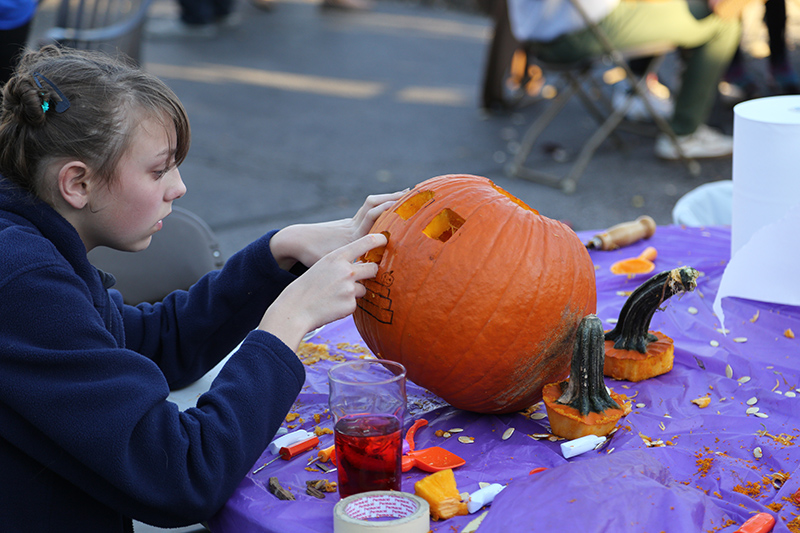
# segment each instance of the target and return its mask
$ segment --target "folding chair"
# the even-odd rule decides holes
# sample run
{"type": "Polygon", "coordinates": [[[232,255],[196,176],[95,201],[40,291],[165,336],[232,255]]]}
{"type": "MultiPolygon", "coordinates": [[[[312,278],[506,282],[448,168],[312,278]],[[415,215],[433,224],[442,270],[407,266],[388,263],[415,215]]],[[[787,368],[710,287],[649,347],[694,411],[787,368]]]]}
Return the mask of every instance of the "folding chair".
{"type": "Polygon", "coordinates": [[[72,48],[100,50],[115,56],[122,55],[137,63],[141,63],[141,45],[143,26],[152,0],[60,0],[53,28],[46,32],[44,41],[72,48]]]}
{"type": "Polygon", "coordinates": [[[124,252],[103,247],[93,249],[88,256],[91,263],[98,268],[113,275],[118,280],[114,288],[121,292],[126,303],[133,305],[143,302],[157,302],[174,290],[187,289],[209,271],[221,268],[225,264],[217,239],[210,227],[197,215],[175,205],[171,214],[166,220],[161,230],[154,235],[148,248],[137,253],[124,252]]]}
{"type": "Polygon", "coordinates": [[[656,112],[647,97],[645,89],[647,76],[658,71],[666,56],[676,50],[676,46],[666,43],[656,43],[634,49],[617,50],[599,26],[591,20],[577,0],[570,0],[573,6],[583,18],[603,48],[604,55],[569,63],[550,63],[538,61],[544,71],[557,75],[566,81],[566,85],[551,102],[549,106],[534,122],[523,137],[519,149],[507,169],[509,175],[562,189],[567,195],[576,191],[577,183],[597,149],[610,137],[621,147],[625,144],[616,133],[617,129],[645,135],[662,132],[670,138],[681,160],[692,175],[699,175],[700,167],[695,160],[686,158],[678,143],[674,132],[665,119],[656,112]],[[525,164],[537,141],[546,129],[576,94],[599,126],[581,148],[571,168],[563,176],[530,168],[525,164]],[[623,70],[632,90],[622,104],[615,109],[593,76],[599,67],[608,68],[608,62],[623,70]],[[625,120],[625,115],[636,97],[641,99],[656,128],[649,127],[625,120]],[[634,74],[628,63],[631,59],[653,57],[642,77],[634,74]]]}

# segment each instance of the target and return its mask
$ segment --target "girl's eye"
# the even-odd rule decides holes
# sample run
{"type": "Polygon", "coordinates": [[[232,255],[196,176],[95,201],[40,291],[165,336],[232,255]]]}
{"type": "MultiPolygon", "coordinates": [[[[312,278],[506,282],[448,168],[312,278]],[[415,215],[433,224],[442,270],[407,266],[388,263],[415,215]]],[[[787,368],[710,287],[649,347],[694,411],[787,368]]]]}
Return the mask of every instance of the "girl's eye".
{"type": "Polygon", "coordinates": [[[165,174],[169,172],[170,168],[168,167],[161,170],[155,171],[154,174],[156,178],[157,179],[158,179],[162,178],[165,174]]]}

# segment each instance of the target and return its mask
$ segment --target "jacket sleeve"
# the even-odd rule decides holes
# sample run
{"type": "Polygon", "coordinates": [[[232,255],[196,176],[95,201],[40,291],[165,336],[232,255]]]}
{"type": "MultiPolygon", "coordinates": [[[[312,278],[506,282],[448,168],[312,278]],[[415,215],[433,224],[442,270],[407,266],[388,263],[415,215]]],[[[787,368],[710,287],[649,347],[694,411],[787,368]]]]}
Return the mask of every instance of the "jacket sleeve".
{"type": "Polygon", "coordinates": [[[135,307],[123,305],[119,294],[112,290],[114,300],[123,313],[127,347],[152,359],[160,367],[172,389],[180,388],[196,381],[236,347],[249,331],[257,326],[264,312],[280,293],[296,276],[279,268],[270,251],[269,242],[275,232],[271,232],[231,257],[221,270],[208,273],[188,291],[175,291],[158,304],[141,304],[135,307]]]}
{"type": "MultiPolygon", "coordinates": [[[[251,331],[194,408],[182,412],[167,399],[169,388],[163,373],[152,360],[119,344],[106,328],[83,281],[69,268],[55,261],[29,264],[1,282],[3,297],[0,301],[0,404],[0,435],[9,443],[99,501],[130,517],[167,527],[205,520],[221,507],[271,439],[302,387],[305,371],[295,354],[275,337],[262,331],[251,331]]],[[[161,353],[188,351],[180,343],[199,347],[219,332],[228,332],[236,320],[245,321],[243,310],[259,307],[252,300],[265,298],[266,291],[254,287],[253,296],[238,295],[230,300],[207,294],[216,293],[209,279],[205,296],[196,297],[195,291],[161,307],[177,307],[174,312],[153,311],[174,339],[160,347],[161,353]],[[195,304],[205,311],[228,307],[225,320],[186,319],[190,332],[169,331],[183,326],[178,309],[195,304]],[[215,329],[197,339],[206,325],[215,329]],[[195,302],[208,298],[205,309],[195,302]]],[[[235,261],[230,272],[220,273],[215,283],[239,284],[225,277],[239,275],[248,262],[235,261]]],[[[150,328],[142,326],[141,347],[157,346],[150,328]]],[[[239,327],[250,330],[252,321],[239,327]]]]}

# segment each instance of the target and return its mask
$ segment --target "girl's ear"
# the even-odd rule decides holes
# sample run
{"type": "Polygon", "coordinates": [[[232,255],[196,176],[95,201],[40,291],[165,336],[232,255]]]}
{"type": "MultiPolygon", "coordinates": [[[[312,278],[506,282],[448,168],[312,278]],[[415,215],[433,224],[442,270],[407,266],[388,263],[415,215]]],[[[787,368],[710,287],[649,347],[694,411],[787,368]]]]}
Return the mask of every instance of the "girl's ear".
{"type": "Polygon", "coordinates": [[[65,201],[72,207],[76,209],[83,209],[89,202],[89,196],[91,188],[90,173],[88,167],[81,161],[74,160],[64,164],[59,170],[58,174],[57,183],[60,194],[65,201]]]}

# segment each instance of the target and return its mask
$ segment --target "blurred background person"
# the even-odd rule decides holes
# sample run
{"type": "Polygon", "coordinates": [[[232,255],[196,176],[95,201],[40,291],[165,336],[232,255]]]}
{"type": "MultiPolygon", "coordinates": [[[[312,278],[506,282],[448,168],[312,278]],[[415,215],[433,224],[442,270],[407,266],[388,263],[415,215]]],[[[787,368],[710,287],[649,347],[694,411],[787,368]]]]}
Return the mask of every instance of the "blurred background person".
{"type": "MultiPolygon", "coordinates": [[[[603,30],[615,48],[622,49],[654,43],[669,42],[684,50],[684,66],[670,122],[685,156],[692,158],[722,157],[732,154],[733,138],[705,125],[711,113],[720,79],[728,67],[740,41],[741,27],[738,18],[728,19],[713,14],[708,3],[689,0],[638,1],[632,0],[578,0],[589,19],[603,30]]],[[[511,28],[518,40],[527,44],[529,50],[544,61],[556,63],[572,62],[604,53],[602,45],[570,0],[508,0],[511,28]]],[[[678,159],[679,154],[666,135],[661,134],[656,140],[655,152],[658,157],[671,160],[678,159]]]]}

